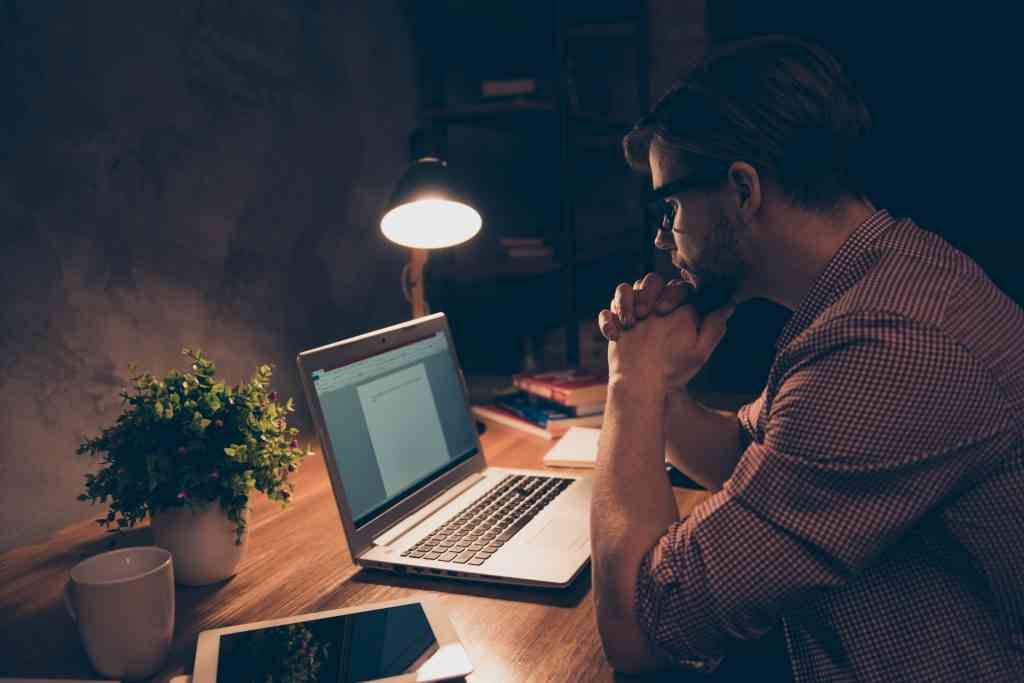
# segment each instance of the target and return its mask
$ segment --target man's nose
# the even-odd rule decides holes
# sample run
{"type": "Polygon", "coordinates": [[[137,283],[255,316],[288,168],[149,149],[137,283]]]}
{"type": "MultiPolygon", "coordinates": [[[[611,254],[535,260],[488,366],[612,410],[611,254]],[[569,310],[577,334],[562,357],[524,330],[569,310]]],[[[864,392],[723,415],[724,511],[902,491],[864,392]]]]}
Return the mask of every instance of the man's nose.
{"type": "Polygon", "coordinates": [[[669,231],[664,229],[659,229],[656,234],[654,243],[656,248],[660,250],[670,251],[675,249],[675,243],[669,231]]]}

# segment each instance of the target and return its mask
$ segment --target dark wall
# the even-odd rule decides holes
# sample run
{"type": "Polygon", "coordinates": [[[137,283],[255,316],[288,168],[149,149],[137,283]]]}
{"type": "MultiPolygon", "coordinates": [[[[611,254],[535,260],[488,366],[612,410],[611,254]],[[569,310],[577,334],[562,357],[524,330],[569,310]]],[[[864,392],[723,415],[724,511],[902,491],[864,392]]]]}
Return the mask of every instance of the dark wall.
{"type": "Polygon", "coordinates": [[[77,444],[117,416],[119,389],[127,383],[129,361],[155,373],[181,366],[179,350],[186,343],[207,350],[230,382],[242,381],[263,361],[276,364],[275,387],[285,396],[296,396],[304,438],[314,441],[293,365],[297,351],[409,317],[398,287],[404,252],[379,237],[377,213],[406,161],[405,137],[414,124],[417,95],[413,43],[399,1],[322,2],[199,0],[163,3],[8,0],[2,4],[0,58],[7,66],[0,114],[0,281],[4,292],[0,316],[0,473],[4,498],[0,550],[41,537],[69,522],[96,515],[97,510],[75,500],[90,462],[74,453],[77,444]]]}

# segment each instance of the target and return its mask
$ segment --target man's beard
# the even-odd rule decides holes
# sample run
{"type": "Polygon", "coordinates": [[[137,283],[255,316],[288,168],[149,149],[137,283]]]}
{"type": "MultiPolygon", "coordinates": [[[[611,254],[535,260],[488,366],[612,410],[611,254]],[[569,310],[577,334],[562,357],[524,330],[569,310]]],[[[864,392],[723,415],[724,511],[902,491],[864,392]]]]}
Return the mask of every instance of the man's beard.
{"type": "Polygon", "coordinates": [[[723,211],[718,210],[715,224],[709,234],[706,243],[697,260],[686,263],[696,289],[690,296],[689,301],[702,316],[733,301],[735,295],[740,284],[749,273],[749,265],[742,258],[739,250],[738,235],[740,227],[731,223],[723,211]]]}

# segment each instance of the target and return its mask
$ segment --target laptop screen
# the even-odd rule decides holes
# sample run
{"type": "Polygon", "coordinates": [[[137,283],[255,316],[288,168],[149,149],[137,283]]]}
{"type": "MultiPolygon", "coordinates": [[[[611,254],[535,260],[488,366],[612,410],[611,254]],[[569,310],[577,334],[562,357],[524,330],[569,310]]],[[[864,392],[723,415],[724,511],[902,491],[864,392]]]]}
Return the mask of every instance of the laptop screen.
{"type": "Polygon", "coordinates": [[[475,454],[477,445],[475,425],[468,412],[458,371],[444,330],[425,338],[336,368],[317,369],[311,373],[340,475],[356,526],[362,525],[420,486],[475,454]]]}

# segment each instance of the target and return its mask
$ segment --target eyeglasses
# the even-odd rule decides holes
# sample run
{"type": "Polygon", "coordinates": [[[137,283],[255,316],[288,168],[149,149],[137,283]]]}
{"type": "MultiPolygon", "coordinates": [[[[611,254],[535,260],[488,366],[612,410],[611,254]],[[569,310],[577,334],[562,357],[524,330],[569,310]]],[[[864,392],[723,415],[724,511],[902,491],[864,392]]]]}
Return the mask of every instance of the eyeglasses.
{"type": "Polygon", "coordinates": [[[693,189],[710,187],[718,185],[724,178],[725,170],[719,167],[710,167],[669,182],[649,192],[645,201],[647,219],[646,223],[650,228],[652,233],[662,230],[667,231],[671,230],[675,220],[676,204],[664,200],[669,197],[693,189]]]}

